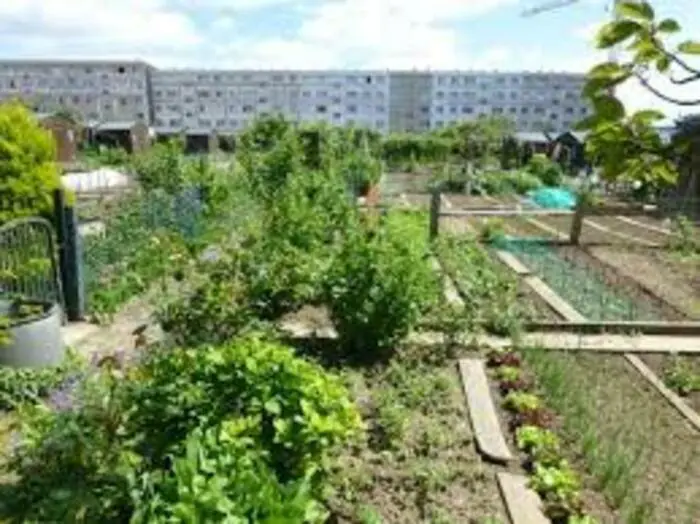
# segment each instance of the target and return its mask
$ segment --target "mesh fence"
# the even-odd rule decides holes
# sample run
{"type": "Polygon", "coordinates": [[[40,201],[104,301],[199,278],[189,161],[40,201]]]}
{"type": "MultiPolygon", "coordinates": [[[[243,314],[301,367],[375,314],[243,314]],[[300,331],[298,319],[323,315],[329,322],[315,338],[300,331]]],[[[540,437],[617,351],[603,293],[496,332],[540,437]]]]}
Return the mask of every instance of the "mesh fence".
{"type": "Polygon", "coordinates": [[[601,272],[585,263],[566,259],[559,255],[555,249],[539,241],[507,238],[498,241],[497,246],[516,255],[522,262],[556,292],[589,320],[604,321],[644,321],[659,320],[659,315],[651,306],[639,303],[631,296],[623,290],[612,287],[601,272]]]}

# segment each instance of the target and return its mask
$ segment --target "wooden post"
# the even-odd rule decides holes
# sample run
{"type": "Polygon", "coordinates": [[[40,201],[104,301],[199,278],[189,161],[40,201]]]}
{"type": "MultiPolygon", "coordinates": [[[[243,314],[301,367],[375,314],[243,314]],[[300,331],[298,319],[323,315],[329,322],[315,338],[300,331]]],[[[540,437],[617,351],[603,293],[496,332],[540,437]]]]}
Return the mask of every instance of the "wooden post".
{"type": "Polygon", "coordinates": [[[436,185],[431,190],[430,216],[429,235],[429,240],[432,241],[438,238],[439,231],[439,221],[441,201],[441,194],[440,187],[436,185]]]}
{"type": "Polygon", "coordinates": [[[580,199],[576,207],[572,220],[571,228],[570,233],[570,243],[573,245],[578,245],[580,242],[580,237],[582,230],[585,209],[585,205],[582,199],[580,199]]]}
{"type": "Polygon", "coordinates": [[[64,302],[63,306],[66,316],[70,322],[85,319],[85,295],[83,269],[82,245],[78,227],[77,214],[75,208],[66,205],[65,194],[62,189],[57,189],[54,193],[54,212],[58,246],[60,276],[64,302]]]}

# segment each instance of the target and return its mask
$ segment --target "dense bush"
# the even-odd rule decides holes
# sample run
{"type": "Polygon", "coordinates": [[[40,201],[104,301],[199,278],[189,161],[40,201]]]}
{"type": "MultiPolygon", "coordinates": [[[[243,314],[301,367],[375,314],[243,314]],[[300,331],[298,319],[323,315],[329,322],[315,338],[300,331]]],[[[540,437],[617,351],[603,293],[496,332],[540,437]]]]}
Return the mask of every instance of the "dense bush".
{"type": "Polygon", "coordinates": [[[478,187],[485,193],[489,195],[503,195],[514,194],[523,195],[542,186],[541,180],[534,175],[525,171],[488,171],[479,175],[478,180],[478,187]]]}
{"type": "Polygon", "coordinates": [[[52,192],[61,186],[59,170],[55,162],[56,145],[50,132],[43,129],[27,109],[18,102],[0,103],[0,225],[14,218],[33,216],[44,216],[50,214],[53,208],[52,192]]]}
{"type": "Polygon", "coordinates": [[[412,164],[426,164],[446,161],[452,148],[452,142],[448,139],[426,134],[407,134],[392,134],[386,137],[383,142],[383,158],[391,167],[403,169],[412,164]]]}
{"type": "Polygon", "coordinates": [[[519,328],[525,312],[520,309],[517,300],[518,286],[517,279],[510,275],[507,270],[492,259],[484,248],[470,239],[451,236],[440,237],[438,248],[439,258],[447,271],[455,280],[465,305],[463,314],[470,332],[483,329],[500,334],[511,334],[519,328]]]}
{"type": "Polygon", "coordinates": [[[389,215],[383,224],[366,231],[361,228],[354,228],[348,232],[330,268],[325,281],[324,301],[328,305],[332,320],[339,334],[340,343],[349,358],[365,361],[382,360],[392,355],[397,345],[417,324],[423,312],[439,292],[438,281],[429,263],[425,227],[399,215],[389,215]]]}
{"type": "Polygon", "coordinates": [[[543,185],[553,187],[559,186],[562,183],[564,176],[563,170],[559,164],[553,161],[543,154],[534,154],[526,166],[526,171],[540,180],[543,185]]]}
{"type": "Polygon", "coordinates": [[[152,350],[135,367],[124,368],[119,358],[104,359],[101,369],[93,371],[84,381],[52,395],[48,406],[29,407],[21,412],[21,434],[7,469],[18,476],[17,484],[7,487],[0,500],[0,515],[14,522],[172,522],[168,518],[187,522],[222,521],[260,522],[289,516],[294,521],[319,522],[323,515],[317,502],[329,461],[336,449],[362,429],[359,416],[340,381],[317,366],[295,357],[291,349],[250,336],[220,347],[152,350]]]}

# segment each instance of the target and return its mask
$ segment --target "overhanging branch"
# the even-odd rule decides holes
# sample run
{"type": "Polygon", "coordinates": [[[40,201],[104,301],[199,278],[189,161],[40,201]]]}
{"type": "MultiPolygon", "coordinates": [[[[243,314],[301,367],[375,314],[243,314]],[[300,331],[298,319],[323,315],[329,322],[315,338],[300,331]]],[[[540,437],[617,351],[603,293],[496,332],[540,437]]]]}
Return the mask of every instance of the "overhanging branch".
{"type": "Polygon", "coordinates": [[[694,100],[682,100],[674,98],[664,94],[654,87],[639,73],[635,73],[634,75],[643,87],[656,96],[661,99],[665,101],[676,105],[683,106],[696,106],[700,105],[700,99],[694,100]]]}
{"type": "Polygon", "coordinates": [[[661,52],[671,61],[683,69],[684,71],[690,75],[681,79],[670,77],[671,82],[678,85],[686,84],[700,79],[700,70],[690,65],[684,60],[674,53],[668,51],[658,39],[654,38],[652,40],[654,46],[661,52]]]}

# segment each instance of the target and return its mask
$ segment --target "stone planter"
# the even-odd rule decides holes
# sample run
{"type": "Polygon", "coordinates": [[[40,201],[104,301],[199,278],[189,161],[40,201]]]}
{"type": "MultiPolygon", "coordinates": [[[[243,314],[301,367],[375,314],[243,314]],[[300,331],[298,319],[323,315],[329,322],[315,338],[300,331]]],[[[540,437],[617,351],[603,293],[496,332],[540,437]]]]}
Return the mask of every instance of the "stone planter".
{"type": "Polygon", "coordinates": [[[25,319],[13,318],[12,302],[5,300],[0,300],[0,316],[10,317],[9,335],[10,339],[8,344],[0,348],[0,365],[15,367],[45,367],[59,364],[63,360],[65,353],[65,346],[63,342],[61,330],[62,322],[62,311],[58,305],[38,302],[31,302],[32,305],[37,305],[43,308],[43,312],[25,319]]]}

